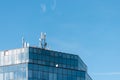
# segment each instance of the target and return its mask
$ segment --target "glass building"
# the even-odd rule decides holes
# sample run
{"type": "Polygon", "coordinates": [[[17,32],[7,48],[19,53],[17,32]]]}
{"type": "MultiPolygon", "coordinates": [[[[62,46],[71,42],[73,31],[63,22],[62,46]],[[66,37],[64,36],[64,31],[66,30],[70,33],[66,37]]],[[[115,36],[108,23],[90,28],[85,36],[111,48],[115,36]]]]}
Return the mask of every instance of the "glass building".
{"type": "Polygon", "coordinates": [[[0,51],[0,80],[92,80],[90,76],[88,75],[87,71],[87,67],[78,55],[71,54],[60,52],[49,50],[39,48],[35,47],[27,47],[23,48],[10,50],[0,51]]]}

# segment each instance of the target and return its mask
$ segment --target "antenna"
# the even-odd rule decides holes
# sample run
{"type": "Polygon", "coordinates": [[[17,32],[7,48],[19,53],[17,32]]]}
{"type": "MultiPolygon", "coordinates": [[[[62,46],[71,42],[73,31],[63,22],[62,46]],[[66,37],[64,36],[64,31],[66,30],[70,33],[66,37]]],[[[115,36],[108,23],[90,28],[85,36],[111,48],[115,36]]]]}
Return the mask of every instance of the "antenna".
{"type": "Polygon", "coordinates": [[[22,39],[22,47],[24,48],[25,47],[29,47],[29,43],[26,42],[23,36],[22,39]]]}
{"type": "Polygon", "coordinates": [[[24,47],[24,37],[22,37],[22,47],[24,47]]]}
{"type": "Polygon", "coordinates": [[[46,49],[47,45],[46,38],[46,33],[41,32],[41,37],[40,35],[39,42],[40,40],[39,44],[41,48],[46,49]]]}

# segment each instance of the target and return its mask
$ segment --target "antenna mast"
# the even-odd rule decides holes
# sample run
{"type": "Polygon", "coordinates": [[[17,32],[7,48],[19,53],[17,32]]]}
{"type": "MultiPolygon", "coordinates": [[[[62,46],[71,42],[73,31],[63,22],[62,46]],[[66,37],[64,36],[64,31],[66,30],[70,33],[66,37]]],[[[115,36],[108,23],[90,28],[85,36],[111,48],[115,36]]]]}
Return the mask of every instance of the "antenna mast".
{"type": "Polygon", "coordinates": [[[41,32],[41,36],[39,40],[40,41],[39,44],[42,49],[46,49],[47,45],[46,38],[46,33],[41,32]]]}
{"type": "Polygon", "coordinates": [[[27,47],[29,47],[29,43],[26,42],[23,36],[22,38],[22,48],[27,47]]]}
{"type": "Polygon", "coordinates": [[[24,47],[24,37],[22,37],[22,47],[24,47]]]}

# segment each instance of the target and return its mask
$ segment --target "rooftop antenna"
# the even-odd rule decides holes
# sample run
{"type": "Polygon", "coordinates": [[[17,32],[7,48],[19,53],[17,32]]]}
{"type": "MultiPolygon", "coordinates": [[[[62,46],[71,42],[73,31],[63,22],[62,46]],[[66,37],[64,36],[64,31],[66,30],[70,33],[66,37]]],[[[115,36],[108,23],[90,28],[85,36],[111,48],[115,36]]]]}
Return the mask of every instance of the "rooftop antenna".
{"type": "Polygon", "coordinates": [[[24,48],[25,47],[29,47],[29,43],[26,42],[23,36],[22,39],[22,47],[24,48]]]}
{"type": "Polygon", "coordinates": [[[46,49],[47,45],[46,38],[46,33],[41,32],[41,36],[39,40],[40,41],[39,44],[42,49],[46,49]]]}
{"type": "Polygon", "coordinates": [[[24,42],[25,44],[24,38],[23,36],[22,39],[22,47],[24,47],[24,42]]]}

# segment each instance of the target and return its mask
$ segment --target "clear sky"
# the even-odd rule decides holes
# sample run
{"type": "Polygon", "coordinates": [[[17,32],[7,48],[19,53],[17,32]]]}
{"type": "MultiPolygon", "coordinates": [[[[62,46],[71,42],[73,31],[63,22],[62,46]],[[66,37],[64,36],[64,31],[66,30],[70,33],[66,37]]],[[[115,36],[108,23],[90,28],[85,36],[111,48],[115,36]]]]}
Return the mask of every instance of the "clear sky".
{"type": "Polygon", "coordinates": [[[0,0],[0,50],[10,49],[17,48],[21,47],[21,40],[22,36],[24,36],[26,40],[30,43],[30,45],[38,46],[38,41],[40,34],[40,32],[46,32],[47,34],[47,38],[48,46],[51,48],[49,49],[65,52],[76,54],[78,54],[88,66],[88,72],[93,79],[96,80],[120,80],[120,26],[120,0],[0,0]]]}

